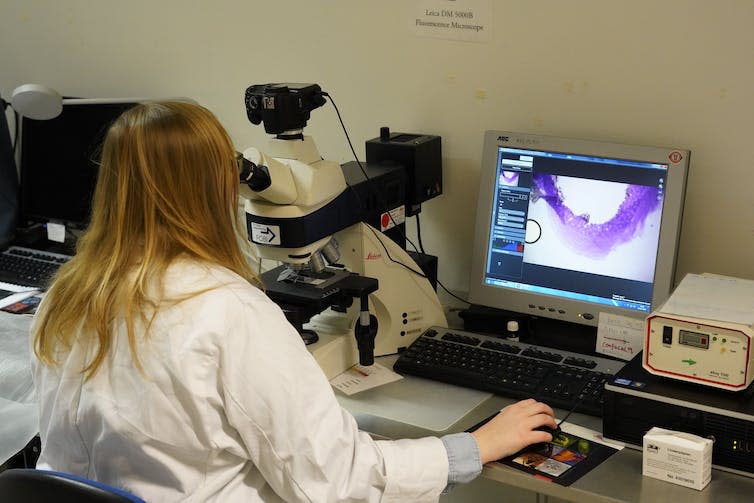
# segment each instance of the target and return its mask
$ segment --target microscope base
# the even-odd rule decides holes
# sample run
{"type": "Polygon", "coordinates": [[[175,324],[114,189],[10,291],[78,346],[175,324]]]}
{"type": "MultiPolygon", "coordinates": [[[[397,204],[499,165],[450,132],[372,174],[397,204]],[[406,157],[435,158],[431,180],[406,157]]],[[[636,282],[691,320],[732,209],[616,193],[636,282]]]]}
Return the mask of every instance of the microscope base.
{"type": "Polygon", "coordinates": [[[349,317],[330,312],[326,312],[313,318],[311,322],[305,325],[305,329],[314,330],[319,337],[318,341],[306,346],[322,369],[328,380],[333,378],[358,363],[358,353],[355,339],[349,317]]]}
{"type": "Polygon", "coordinates": [[[325,335],[319,334],[319,341],[307,347],[329,380],[344,372],[358,362],[358,354],[355,348],[355,344],[350,341],[350,336],[345,334],[337,335],[325,335]]]}

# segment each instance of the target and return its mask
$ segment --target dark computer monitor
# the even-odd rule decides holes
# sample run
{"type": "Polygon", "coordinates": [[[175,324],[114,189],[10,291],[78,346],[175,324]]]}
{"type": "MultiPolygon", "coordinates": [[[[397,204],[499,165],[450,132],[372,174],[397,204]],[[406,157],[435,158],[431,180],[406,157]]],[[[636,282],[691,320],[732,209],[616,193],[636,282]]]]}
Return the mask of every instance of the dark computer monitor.
{"type": "Polygon", "coordinates": [[[674,285],[674,277],[689,159],[688,150],[612,143],[489,130],[485,135],[470,281],[470,301],[474,304],[589,326],[597,326],[601,312],[642,319],[668,297],[674,285]]]}
{"type": "Polygon", "coordinates": [[[38,120],[23,118],[21,125],[20,188],[20,210],[22,222],[27,224],[52,222],[64,224],[69,228],[84,228],[89,223],[92,196],[97,176],[101,145],[108,128],[118,116],[138,102],[133,100],[91,100],[72,100],[72,104],[64,103],[62,112],[58,117],[48,120],[38,120]]]}

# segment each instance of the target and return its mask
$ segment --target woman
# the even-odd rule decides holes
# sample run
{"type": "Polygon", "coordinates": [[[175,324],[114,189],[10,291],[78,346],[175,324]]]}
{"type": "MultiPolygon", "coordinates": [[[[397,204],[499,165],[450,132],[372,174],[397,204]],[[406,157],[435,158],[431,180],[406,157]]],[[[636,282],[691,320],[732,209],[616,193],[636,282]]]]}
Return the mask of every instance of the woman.
{"type": "Polygon", "coordinates": [[[41,467],[71,472],[126,489],[149,501],[315,501],[435,501],[447,485],[475,478],[483,463],[508,455],[531,443],[549,440],[548,434],[533,428],[555,424],[550,407],[530,400],[513,405],[474,433],[413,440],[375,441],[358,429],[353,417],[339,407],[329,383],[282,312],[259,288],[242,252],[237,214],[238,174],[233,143],[215,117],[206,109],[185,102],[141,104],[123,114],[110,129],[104,144],[90,227],[80,240],[75,257],[60,269],[40,308],[33,327],[35,380],[40,400],[41,467]]]}

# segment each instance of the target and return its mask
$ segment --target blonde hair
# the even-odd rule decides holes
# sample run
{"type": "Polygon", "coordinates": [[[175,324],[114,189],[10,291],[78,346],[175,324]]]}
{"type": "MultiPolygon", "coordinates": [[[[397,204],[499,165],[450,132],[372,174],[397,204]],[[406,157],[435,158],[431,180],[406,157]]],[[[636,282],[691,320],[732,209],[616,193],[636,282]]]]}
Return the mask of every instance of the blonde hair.
{"type": "Polygon", "coordinates": [[[253,282],[256,278],[238,242],[243,241],[237,209],[239,178],[234,147],[227,133],[213,114],[201,106],[182,102],[142,103],[125,112],[111,127],[104,142],[90,225],[78,243],[75,256],[58,271],[45,298],[34,329],[34,352],[46,365],[56,365],[58,352],[69,350],[79,333],[98,343],[97,352],[82,370],[89,379],[102,364],[110,348],[115,320],[123,320],[126,324],[129,346],[135,362],[139,368],[135,329],[136,320],[147,322],[149,312],[154,313],[161,301],[148,296],[148,284],[160,281],[169,265],[180,256],[221,265],[253,282]]]}

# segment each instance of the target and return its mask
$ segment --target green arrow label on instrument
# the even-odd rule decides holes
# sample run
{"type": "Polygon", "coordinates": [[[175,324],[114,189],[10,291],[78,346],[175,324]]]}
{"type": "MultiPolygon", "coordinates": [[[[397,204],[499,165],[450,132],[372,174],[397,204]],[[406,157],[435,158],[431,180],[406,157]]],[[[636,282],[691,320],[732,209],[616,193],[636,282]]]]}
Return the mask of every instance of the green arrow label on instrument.
{"type": "Polygon", "coordinates": [[[695,360],[691,359],[686,359],[682,360],[683,363],[687,363],[689,365],[693,365],[697,363],[695,360]]]}

